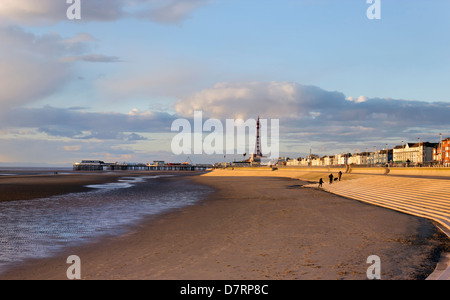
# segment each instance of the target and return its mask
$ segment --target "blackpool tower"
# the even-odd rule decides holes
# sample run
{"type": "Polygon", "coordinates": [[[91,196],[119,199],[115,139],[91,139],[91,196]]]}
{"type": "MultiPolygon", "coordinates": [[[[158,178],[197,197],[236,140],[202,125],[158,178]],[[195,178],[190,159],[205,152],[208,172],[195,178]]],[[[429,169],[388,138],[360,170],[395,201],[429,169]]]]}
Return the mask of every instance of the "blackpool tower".
{"type": "Polygon", "coordinates": [[[261,158],[263,157],[262,153],[261,144],[261,139],[260,130],[261,128],[260,123],[260,119],[258,115],[256,135],[255,152],[251,155],[250,162],[258,164],[261,162],[261,158]]]}
{"type": "Polygon", "coordinates": [[[261,145],[260,126],[260,119],[258,115],[257,125],[256,138],[255,151],[255,155],[259,157],[262,157],[261,145]]]}

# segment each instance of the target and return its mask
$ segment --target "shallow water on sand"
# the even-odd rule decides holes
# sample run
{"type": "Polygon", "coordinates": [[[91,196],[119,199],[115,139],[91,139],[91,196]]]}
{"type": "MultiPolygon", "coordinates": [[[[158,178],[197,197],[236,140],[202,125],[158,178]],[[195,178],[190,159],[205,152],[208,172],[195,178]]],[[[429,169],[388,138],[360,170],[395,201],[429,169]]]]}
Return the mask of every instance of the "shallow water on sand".
{"type": "Polygon", "coordinates": [[[160,214],[170,210],[194,204],[205,197],[212,190],[204,186],[187,184],[181,179],[166,180],[157,176],[147,176],[145,177],[125,177],[115,183],[96,185],[91,185],[92,191],[81,193],[75,193],[39,199],[23,201],[4,202],[0,203],[0,272],[4,271],[9,264],[16,263],[28,258],[41,258],[51,256],[64,247],[71,246],[77,246],[102,236],[125,234],[130,226],[148,216],[160,214]]]}

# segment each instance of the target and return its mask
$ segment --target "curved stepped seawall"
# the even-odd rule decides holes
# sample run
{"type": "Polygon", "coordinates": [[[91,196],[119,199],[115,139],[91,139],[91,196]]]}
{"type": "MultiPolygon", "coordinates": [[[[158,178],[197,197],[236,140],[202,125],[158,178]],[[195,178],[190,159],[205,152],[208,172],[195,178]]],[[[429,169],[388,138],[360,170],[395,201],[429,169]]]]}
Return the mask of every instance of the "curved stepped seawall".
{"type": "MultiPolygon", "coordinates": [[[[334,194],[402,212],[413,215],[433,220],[438,223],[440,228],[450,237],[450,180],[425,178],[411,178],[387,176],[368,176],[360,178],[331,183],[323,183],[323,189],[334,194]]],[[[450,257],[446,253],[441,261],[436,270],[428,279],[450,280],[450,257]]],[[[317,187],[317,184],[311,184],[304,187],[317,187]]]]}

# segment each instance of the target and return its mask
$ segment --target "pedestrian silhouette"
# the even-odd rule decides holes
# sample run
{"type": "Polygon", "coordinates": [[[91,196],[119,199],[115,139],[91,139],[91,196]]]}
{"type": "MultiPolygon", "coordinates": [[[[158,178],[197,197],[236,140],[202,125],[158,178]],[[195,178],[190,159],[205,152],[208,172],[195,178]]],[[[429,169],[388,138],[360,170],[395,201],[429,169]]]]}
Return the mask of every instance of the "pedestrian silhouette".
{"type": "Polygon", "coordinates": [[[330,183],[331,185],[333,181],[333,177],[334,177],[332,173],[329,175],[330,183]]]}
{"type": "Polygon", "coordinates": [[[323,181],[323,180],[321,177],[319,180],[319,187],[322,187],[323,181]]]}
{"type": "Polygon", "coordinates": [[[340,170],[338,174],[339,181],[341,181],[342,173],[340,170]]]}

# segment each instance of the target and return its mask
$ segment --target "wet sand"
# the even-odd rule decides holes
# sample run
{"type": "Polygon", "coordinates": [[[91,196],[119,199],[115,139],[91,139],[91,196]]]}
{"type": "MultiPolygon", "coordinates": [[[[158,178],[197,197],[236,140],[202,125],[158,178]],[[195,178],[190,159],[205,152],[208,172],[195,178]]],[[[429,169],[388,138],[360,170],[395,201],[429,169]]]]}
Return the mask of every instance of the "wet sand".
{"type": "Polygon", "coordinates": [[[213,187],[216,191],[198,205],[188,207],[144,221],[126,234],[118,237],[106,238],[82,247],[65,249],[56,257],[27,262],[0,275],[0,279],[66,279],[66,260],[69,255],[78,255],[81,259],[83,279],[299,279],[366,279],[367,256],[378,255],[381,260],[381,279],[424,279],[434,270],[442,247],[448,247],[448,241],[430,221],[333,195],[319,190],[301,188],[302,182],[296,179],[260,177],[210,177],[196,176],[187,178],[170,178],[166,180],[181,180],[180,184],[198,183],[213,187]]]}
{"type": "Polygon", "coordinates": [[[112,172],[108,173],[102,172],[80,172],[69,174],[44,175],[0,176],[0,202],[5,201],[28,200],[78,192],[85,192],[91,190],[85,185],[100,184],[115,182],[122,177],[135,176],[143,176],[180,174],[189,175],[202,174],[199,172],[191,172],[187,173],[181,172],[131,171],[123,171],[119,172],[112,172]]]}

